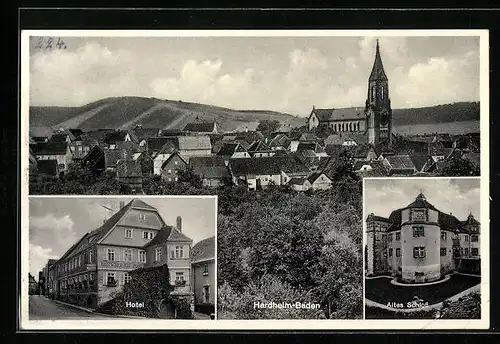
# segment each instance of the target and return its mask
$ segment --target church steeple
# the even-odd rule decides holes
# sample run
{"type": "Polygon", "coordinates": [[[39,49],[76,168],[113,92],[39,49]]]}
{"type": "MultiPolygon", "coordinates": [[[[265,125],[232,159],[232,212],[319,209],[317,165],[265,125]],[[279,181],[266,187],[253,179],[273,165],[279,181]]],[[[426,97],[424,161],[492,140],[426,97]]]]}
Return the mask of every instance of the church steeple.
{"type": "Polygon", "coordinates": [[[388,79],[385,73],[383,66],[382,60],[380,54],[379,42],[377,38],[376,49],[376,51],[374,63],[369,79],[369,81],[387,81],[388,79]]]}

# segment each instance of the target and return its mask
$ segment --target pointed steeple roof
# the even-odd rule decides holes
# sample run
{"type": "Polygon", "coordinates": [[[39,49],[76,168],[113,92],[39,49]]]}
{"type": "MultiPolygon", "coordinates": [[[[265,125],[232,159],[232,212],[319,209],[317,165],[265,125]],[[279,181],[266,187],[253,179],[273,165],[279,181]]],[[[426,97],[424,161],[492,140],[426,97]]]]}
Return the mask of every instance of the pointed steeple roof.
{"type": "Polygon", "coordinates": [[[371,74],[370,73],[369,81],[373,81],[380,80],[387,81],[388,79],[385,73],[380,55],[379,43],[378,39],[377,39],[375,59],[371,74]]]}

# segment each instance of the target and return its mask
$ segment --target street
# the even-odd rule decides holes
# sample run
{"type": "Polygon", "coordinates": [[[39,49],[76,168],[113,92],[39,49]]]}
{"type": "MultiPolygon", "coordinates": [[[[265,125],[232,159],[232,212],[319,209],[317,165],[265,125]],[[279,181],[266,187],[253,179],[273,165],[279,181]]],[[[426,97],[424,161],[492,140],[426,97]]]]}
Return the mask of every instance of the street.
{"type": "Polygon", "coordinates": [[[37,295],[29,295],[29,316],[30,320],[62,320],[81,319],[86,318],[87,320],[102,319],[110,320],[111,316],[101,315],[89,313],[73,307],[58,303],[43,296],[37,295]]]}

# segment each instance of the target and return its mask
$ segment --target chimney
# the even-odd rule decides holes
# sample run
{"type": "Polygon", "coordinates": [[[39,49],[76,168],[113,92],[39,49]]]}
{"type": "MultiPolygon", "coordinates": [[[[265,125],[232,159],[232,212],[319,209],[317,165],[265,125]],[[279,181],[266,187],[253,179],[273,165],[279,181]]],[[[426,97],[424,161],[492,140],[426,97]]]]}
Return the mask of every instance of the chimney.
{"type": "Polygon", "coordinates": [[[124,201],[120,201],[119,205],[119,209],[122,209],[124,207],[125,203],[124,201]]]}
{"type": "Polygon", "coordinates": [[[176,227],[179,232],[182,232],[182,220],[181,216],[177,216],[176,221],[176,227]]]}

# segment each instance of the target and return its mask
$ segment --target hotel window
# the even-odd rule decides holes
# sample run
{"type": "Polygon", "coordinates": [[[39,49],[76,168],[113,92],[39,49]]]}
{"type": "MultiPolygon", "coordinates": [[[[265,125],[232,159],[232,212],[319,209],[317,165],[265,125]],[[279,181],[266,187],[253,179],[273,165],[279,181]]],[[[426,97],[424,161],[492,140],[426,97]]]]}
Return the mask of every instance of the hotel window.
{"type": "Polygon", "coordinates": [[[392,243],[392,239],[393,237],[391,232],[389,235],[388,233],[388,241],[391,241],[392,243]]]}
{"type": "Polygon", "coordinates": [[[414,247],[413,250],[413,257],[416,258],[425,258],[426,256],[426,254],[425,247],[414,247]]]}
{"type": "Polygon", "coordinates": [[[115,260],[115,250],[113,249],[108,248],[107,250],[107,254],[108,260],[113,261],[115,260]]]}
{"type": "Polygon", "coordinates": [[[417,226],[413,227],[413,237],[421,237],[425,236],[424,229],[425,228],[420,226],[416,227],[417,226]]]}
{"type": "Polygon", "coordinates": [[[396,232],[395,239],[397,241],[401,240],[400,239],[400,235],[402,235],[398,232],[397,234],[396,232]]]}
{"type": "Polygon", "coordinates": [[[143,231],[143,237],[144,239],[148,239],[149,235],[150,234],[146,231],[143,231]]]}
{"type": "Polygon", "coordinates": [[[469,255],[469,249],[468,248],[464,248],[464,255],[467,256],[469,255]]]}
{"type": "Polygon", "coordinates": [[[175,279],[177,281],[184,281],[184,273],[182,272],[176,272],[175,279]]]}
{"type": "Polygon", "coordinates": [[[107,285],[111,285],[115,284],[115,273],[113,272],[108,272],[107,274],[107,278],[106,282],[107,285]]]}
{"type": "Polygon", "coordinates": [[[161,259],[162,249],[161,247],[157,247],[155,251],[155,261],[160,261],[161,259]]]}
{"type": "Polygon", "coordinates": [[[426,219],[426,211],[423,209],[414,209],[412,213],[412,216],[411,220],[418,221],[425,221],[426,219]]]}
{"type": "Polygon", "coordinates": [[[471,255],[474,256],[478,256],[479,253],[478,248],[471,248],[471,255]]]}
{"type": "Polygon", "coordinates": [[[446,256],[446,248],[441,248],[440,251],[440,256],[446,256]]]}
{"type": "Polygon", "coordinates": [[[478,235],[471,235],[471,242],[478,242],[478,235]]]}
{"type": "Polygon", "coordinates": [[[127,238],[131,239],[132,237],[132,229],[125,229],[125,238],[127,238]]]}
{"type": "Polygon", "coordinates": [[[168,173],[171,174],[172,172],[172,170],[170,169],[168,169],[168,173]]]}
{"type": "Polygon", "coordinates": [[[447,238],[446,232],[445,231],[441,231],[441,240],[446,240],[447,238]]]}
{"type": "Polygon", "coordinates": [[[139,252],[138,256],[139,258],[139,262],[144,263],[146,263],[146,252],[142,250],[137,251],[139,252]]]}
{"type": "Polygon", "coordinates": [[[389,248],[389,257],[392,257],[393,253],[393,249],[391,248],[389,248]]]}
{"type": "Polygon", "coordinates": [[[208,275],[208,264],[204,264],[204,268],[203,275],[206,276],[208,275]]]}
{"type": "Polygon", "coordinates": [[[465,235],[465,242],[468,242],[469,240],[469,236],[467,235],[465,235]]]}
{"type": "Polygon", "coordinates": [[[89,263],[92,263],[93,261],[93,252],[91,249],[89,252],[89,263]]]}
{"type": "Polygon", "coordinates": [[[121,281],[123,285],[129,283],[131,279],[131,277],[129,273],[128,272],[124,272],[122,275],[122,281],[121,281]]]}
{"type": "Polygon", "coordinates": [[[175,246],[175,258],[178,259],[182,258],[184,257],[184,253],[183,246],[175,246]]]}
{"type": "Polygon", "coordinates": [[[124,252],[124,261],[130,262],[131,260],[132,262],[132,250],[128,249],[127,248],[124,252]]]}
{"type": "Polygon", "coordinates": [[[139,216],[141,220],[145,220],[146,218],[146,214],[140,214],[139,216]]]}
{"type": "Polygon", "coordinates": [[[400,253],[401,249],[400,251],[400,248],[396,248],[396,257],[400,257],[401,254],[400,253]]]}
{"type": "Polygon", "coordinates": [[[174,164],[177,165],[178,165],[178,161],[175,161],[174,164]]]}

